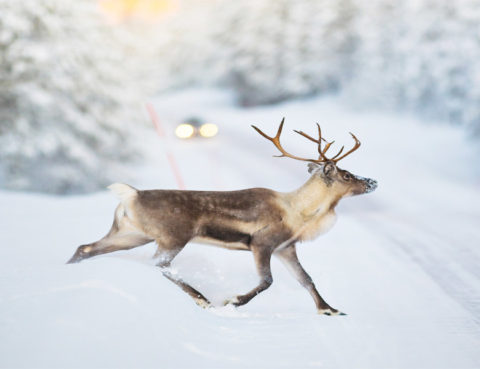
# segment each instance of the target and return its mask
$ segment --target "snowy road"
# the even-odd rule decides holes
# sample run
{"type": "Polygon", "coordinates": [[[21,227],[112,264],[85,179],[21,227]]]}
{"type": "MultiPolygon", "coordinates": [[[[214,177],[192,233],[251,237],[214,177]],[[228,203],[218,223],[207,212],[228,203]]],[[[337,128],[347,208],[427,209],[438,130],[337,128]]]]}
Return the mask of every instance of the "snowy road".
{"type": "MultiPolygon", "coordinates": [[[[480,169],[478,153],[456,128],[426,126],[407,118],[349,111],[334,101],[312,100],[259,109],[236,110],[224,95],[196,91],[159,99],[154,103],[160,116],[172,121],[194,114],[219,123],[222,129],[216,141],[170,142],[188,189],[236,189],[260,185],[285,192],[300,186],[309,176],[303,163],[270,157],[276,150],[248,126],[253,123],[272,133],[283,116],[287,116],[284,145],[305,156],[316,149],[291,132],[292,128],[313,132],[313,122],[320,120],[325,135],[349,146],[348,131],[354,131],[363,143],[361,149],[340,165],[355,173],[379,179],[379,190],[369,195],[344,200],[338,207],[339,220],[333,230],[315,241],[299,245],[299,257],[323,296],[333,306],[350,314],[345,317],[317,316],[310,297],[275,259],[273,263],[274,285],[244,307],[201,310],[153,266],[154,245],[96,258],[77,265],[63,265],[79,244],[98,239],[109,228],[116,200],[107,192],[88,196],[61,198],[0,192],[0,367],[72,367],[243,368],[248,367],[407,368],[480,368],[480,169]],[[446,155],[445,148],[455,148],[446,155]]],[[[252,288],[257,280],[251,254],[191,244],[175,259],[174,268],[215,303],[252,288]]],[[[138,175],[132,184],[142,188],[176,187],[166,159],[164,144],[151,134],[144,141],[152,150],[144,167],[134,169],[138,175]]]]}

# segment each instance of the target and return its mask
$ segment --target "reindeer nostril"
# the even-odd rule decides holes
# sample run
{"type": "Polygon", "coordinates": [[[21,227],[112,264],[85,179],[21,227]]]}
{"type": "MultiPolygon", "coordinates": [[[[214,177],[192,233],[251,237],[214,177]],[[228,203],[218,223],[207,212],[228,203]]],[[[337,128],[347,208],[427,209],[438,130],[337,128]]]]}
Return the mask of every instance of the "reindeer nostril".
{"type": "Polygon", "coordinates": [[[376,180],[371,179],[367,179],[366,184],[366,193],[372,192],[376,189],[378,184],[376,180]]]}

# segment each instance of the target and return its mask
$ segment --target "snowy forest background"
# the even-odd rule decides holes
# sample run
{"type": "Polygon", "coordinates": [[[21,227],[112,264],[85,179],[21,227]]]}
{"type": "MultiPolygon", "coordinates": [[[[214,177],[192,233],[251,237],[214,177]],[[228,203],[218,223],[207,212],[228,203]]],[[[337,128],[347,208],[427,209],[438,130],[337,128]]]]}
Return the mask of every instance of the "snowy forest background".
{"type": "Polygon", "coordinates": [[[0,368],[379,368],[480,368],[480,5],[480,0],[238,0],[0,0],[0,305],[0,368]],[[301,186],[309,177],[305,163],[271,157],[277,150],[250,127],[251,123],[273,135],[282,117],[287,118],[281,140],[287,151],[305,158],[316,154],[317,146],[294,133],[293,128],[315,135],[315,122],[320,122],[325,139],[336,141],[331,151],[353,148],[352,132],[363,142],[360,149],[340,162],[340,167],[379,182],[376,192],[343,200],[337,206],[338,221],[329,232],[314,240],[298,243],[298,257],[327,303],[349,315],[338,317],[319,315],[309,295],[274,255],[271,262],[274,284],[243,307],[224,306],[222,302],[259,284],[252,253],[227,250],[190,242],[174,260],[169,271],[195,287],[213,303],[209,309],[200,309],[181,289],[162,276],[155,253],[157,244],[104,254],[78,264],[65,264],[80,245],[100,239],[110,228],[117,199],[104,188],[113,182],[125,182],[139,189],[235,190],[260,186],[285,193],[301,186]],[[214,138],[177,139],[174,127],[192,116],[220,127],[214,138]]]}
{"type": "Polygon", "coordinates": [[[382,0],[329,0],[159,1],[152,17],[140,12],[106,13],[113,1],[0,0],[0,188],[39,191],[62,194],[94,191],[120,178],[125,180],[124,165],[142,156],[142,140],[134,137],[149,124],[145,114],[145,101],[155,94],[192,86],[218,86],[232,90],[240,107],[249,107],[315,95],[335,95],[346,104],[361,109],[387,109],[394,112],[415,114],[443,124],[461,124],[477,143],[480,129],[480,2],[476,0],[408,0],[404,1],[382,0]]]}

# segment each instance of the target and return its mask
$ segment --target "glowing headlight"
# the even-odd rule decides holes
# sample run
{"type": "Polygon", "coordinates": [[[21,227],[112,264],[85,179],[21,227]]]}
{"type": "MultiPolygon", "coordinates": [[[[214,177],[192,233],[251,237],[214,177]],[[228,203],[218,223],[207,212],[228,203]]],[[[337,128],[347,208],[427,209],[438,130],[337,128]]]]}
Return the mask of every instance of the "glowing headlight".
{"type": "Polygon", "coordinates": [[[207,137],[205,138],[214,137],[218,132],[218,128],[215,124],[211,123],[205,123],[200,127],[199,132],[202,137],[207,137]]]}
{"type": "Polygon", "coordinates": [[[195,128],[190,124],[187,124],[186,123],[178,125],[175,131],[176,136],[183,139],[191,138],[193,136],[195,132],[195,128]]]}

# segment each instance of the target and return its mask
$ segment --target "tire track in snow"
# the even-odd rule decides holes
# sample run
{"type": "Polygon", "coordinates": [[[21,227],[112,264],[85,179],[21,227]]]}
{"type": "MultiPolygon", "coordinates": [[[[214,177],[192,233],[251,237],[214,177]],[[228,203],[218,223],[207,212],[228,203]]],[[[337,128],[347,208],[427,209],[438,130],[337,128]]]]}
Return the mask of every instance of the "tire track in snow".
{"type": "MultiPolygon", "coordinates": [[[[436,243],[434,249],[424,238],[426,232],[421,230],[418,226],[413,226],[407,223],[389,222],[377,217],[369,217],[368,222],[368,228],[371,229],[371,223],[376,224],[375,231],[380,233],[383,237],[399,248],[408,258],[414,262],[451,298],[469,313],[471,320],[476,324],[476,329],[465,327],[466,330],[480,338],[480,303],[479,292],[480,280],[475,276],[470,274],[466,274],[463,268],[466,264],[451,263],[455,258],[449,250],[443,253],[439,250],[444,250],[444,241],[442,245],[436,243]]],[[[367,221],[363,219],[362,223],[367,227],[367,221]]]]}

